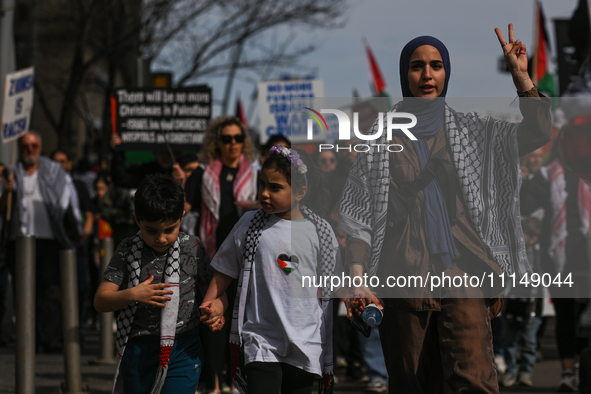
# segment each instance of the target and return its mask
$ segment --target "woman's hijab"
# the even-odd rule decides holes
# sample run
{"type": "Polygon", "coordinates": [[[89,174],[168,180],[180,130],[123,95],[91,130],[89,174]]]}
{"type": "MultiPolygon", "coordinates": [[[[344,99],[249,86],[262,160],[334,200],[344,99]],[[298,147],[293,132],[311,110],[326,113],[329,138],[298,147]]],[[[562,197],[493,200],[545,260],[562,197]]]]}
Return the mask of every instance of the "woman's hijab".
{"type": "Polygon", "coordinates": [[[445,98],[451,73],[451,67],[448,50],[440,40],[430,36],[421,36],[412,40],[406,44],[401,53],[399,71],[400,69],[400,78],[403,97],[413,97],[412,93],[411,93],[408,81],[408,74],[411,56],[418,47],[425,45],[429,45],[435,47],[439,52],[442,58],[446,74],[445,79],[445,86],[440,96],[445,98]]]}
{"type": "MultiPolygon", "coordinates": [[[[417,118],[417,124],[413,127],[412,132],[419,140],[411,142],[418,157],[421,170],[426,166],[430,158],[430,153],[427,140],[438,132],[444,124],[445,100],[440,97],[445,97],[451,73],[451,67],[448,50],[440,40],[430,36],[421,36],[412,40],[403,48],[400,58],[400,75],[401,87],[404,98],[402,107],[404,111],[414,114],[417,118]],[[434,46],[439,52],[442,58],[445,72],[445,85],[438,99],[424,99],[414,98],[410,90],[408,76],[411,57],[416,49],[424,45],[434,46]]],[[[445,199],[438,181],[436,179],[424,188],[425,204],[425,228],[428,248],[431,255],[438,255],[446,268],[452,268],[451,257],[458,255],[453,237],[445,199]]]]}
{"type": "Polygon", "coordinates": [[[403,105],[404,110],[413,113],[417,118],[418,122],[412,131],[415,136],[419,136],[428,137],[433,135],[443,126],[445,99],[423,99],[413,98],[409,85],[408,75],[411,57],[416,49],[424,45],[429,45],[435,47],[439,52],[442,58],[445,72],[445,85],[440,96],[445,98],[447,91],[448,85],[451,73],[451,66],[447,49],[441,41],[431,36],[421,36],[410,41],[403,49],[400,58],[400,63],[399,68],[402,93],[404,98],[409,98],[404,100],[403,105]]]}

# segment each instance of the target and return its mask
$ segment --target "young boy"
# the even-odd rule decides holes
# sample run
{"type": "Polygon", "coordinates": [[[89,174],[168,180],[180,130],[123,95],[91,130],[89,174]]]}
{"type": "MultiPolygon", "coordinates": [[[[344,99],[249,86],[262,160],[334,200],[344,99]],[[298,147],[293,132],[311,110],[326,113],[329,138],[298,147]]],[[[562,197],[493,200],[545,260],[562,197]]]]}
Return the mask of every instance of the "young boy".
{"type": "Polygon", "coordinates": [[[210,259],[199,239],[180,232],[180,227],[184,212],[184,191],[174,179],[167,175],[147,176],[137,190],[134,198],[135,210],[134,217],[140,229],[136,236],[125,239],[115,252],[104,274],[94,300],[95,309],[100,312],[120,311],[117,318],[117,346],[120,362],[115,378],[114,392],[137,393],[184,393],[191,394],[195,392],[202,367],[203,352],[197,329],[200,318],[198,308],[205,293],[213,273],[209,265],[210,259]]]}

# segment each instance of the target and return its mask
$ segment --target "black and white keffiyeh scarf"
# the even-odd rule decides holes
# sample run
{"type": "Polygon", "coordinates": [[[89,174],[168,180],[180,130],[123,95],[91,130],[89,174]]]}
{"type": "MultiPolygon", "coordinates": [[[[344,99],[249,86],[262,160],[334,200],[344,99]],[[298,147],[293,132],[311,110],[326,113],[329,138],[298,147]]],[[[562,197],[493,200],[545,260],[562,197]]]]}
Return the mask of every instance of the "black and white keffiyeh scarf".
{"type": "MultiPolygon", "coordinates": [[[[156,394],[160,393],[166,377],[171,350],[174,344],[178,314],[180,270],[180,243],[178,238],[168,251],[163,283],[171,284],[165,289],[173,291],[171,300],[167,302],[161,312],[159,366],[151,394],[156,394]]],[[[117,317],[117,323],[116,344],[120,363],[124,353],[133,322],[138,303],[134,302],[121,310],[117,317]]],[[[133,239],[131,251],[128,256],[128,271],[129,275],[128,288],[136,286],[140,283],[142,253],[144,245],[140,230],[133,239]]],[[[113,389],[113,393],[123,393],[123,385],[118,366],[113,389]]]]}
{"type": "MultiPolygon", "coordinates": [[[[521,179],[517,139],[517,124],[496,120],[490,117],[481,118],[474,113],[458,113],[446,105],[444,127],[452,156],[452,161],[461,186],[462,195],[468,211],[468,215],[487,250],[504,273],[521,275],[532,272],[527,259],[520,221],[519,194],[521,179]]],[[[385,150],[357,154],[342,195],[338,226],[350,236],[366,242],[371,250],[368,275],[375,275],[385,235],[387,220],[389,181],[389,152],[385,150]]],[[[378,118],[367,133],[376,133],[378,126],[378,118]]],[[[385,132],[376,143],[388,144],[385,132]]],[[[400,103],[389,110],[396,111],[400,103]]],[[[387,120],[386,112],[382,122],[387,120]]]]}
{"type": "MultiPolygon", "coordinates": [[[[261,209],[255,213],[245,237],[245,244],[243,254],[243,262],[242,271],[238,278],[237,290],[232,317],[232,322],[230,334],[230,344],[232,356],[232,377],[237,383],[237,387],[245,391],[244,384],[239,382],[245,382],[240,363],[240,354],[242,346],[242,340],[241,335],[251,270],[254,263],[260,237],[269,216],[261,209]]],[[[334,237],[330,226],[327,222],[304,205],[300,205],[300,209],[303,215],[315,226],[320,245],[320,253],[317,257],[318,262],[317,271],[318,276],[328,276],[333,275],[335,269],[337,248],[333,242],[334,237]]],[[[323,323],[326,341],[323,351],[323,373],[326,390],[331,382],[333,372],[332,349],[332,311],[330,307],[331,288],[323,287],[320,291],[319,301],[323,310],[323,323]]]]}
{"type": "MultiPolygon", "coordinates": [[[[74,248],[67,235],[63,223],[65,214],[72,199],[72,180],[60,164],[44,156],[40,156],[37,169],[37,177],[39,185],[39,190],[49,217],[52,230],[56,239],[63,248],[74,248]]],[[[24,196],[24,182],[25,172],[23,164],[20,160],[15,167],[15,185],[18,196],[24,196]]],[[[18,197],[16,205],[18,207],[19,221],[22,224],[27,222],[27,215],[32,214],[26,210],[23,197],[18,197]]],[[[21,228],[20,231],[24,234],[27,232],[21,228]]]]}

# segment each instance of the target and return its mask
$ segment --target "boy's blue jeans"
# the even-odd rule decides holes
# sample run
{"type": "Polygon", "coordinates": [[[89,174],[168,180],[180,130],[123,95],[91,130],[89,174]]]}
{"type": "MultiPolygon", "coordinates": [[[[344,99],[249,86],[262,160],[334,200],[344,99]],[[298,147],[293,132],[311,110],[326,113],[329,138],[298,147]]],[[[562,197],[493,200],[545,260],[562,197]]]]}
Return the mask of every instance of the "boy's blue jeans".
{"type": "Polygon", "coordinates": [[[525,372],[533,374],[533,370],[536,360],[537,336],[537,332],[542,322],[541,317],[535,316],[531,322],[522,326],[513,321],[506,320],[504,329],[505,357],[507,365],[506,373],[510,373],[525,372]],[[519,370],[518,372],[516,353],[518,345],[521,341],[521,356],[519,370]]]}
{"type": "MultiPolygon", "coordinates": [[[[176,336],[175,341],[170,357],[168,369],[162,394],[182,393],[193,394],[196,390],[202,368],[203,350],[197,328],[190,331],[176,336]]],[[[159,364],[159,358],[160,338],[156,336],[144,336],[130,339],[127,344],[120,367],[120,373],[122,378],[125,393],[136,394],[147,393],[151,391],[159,364]]]]}

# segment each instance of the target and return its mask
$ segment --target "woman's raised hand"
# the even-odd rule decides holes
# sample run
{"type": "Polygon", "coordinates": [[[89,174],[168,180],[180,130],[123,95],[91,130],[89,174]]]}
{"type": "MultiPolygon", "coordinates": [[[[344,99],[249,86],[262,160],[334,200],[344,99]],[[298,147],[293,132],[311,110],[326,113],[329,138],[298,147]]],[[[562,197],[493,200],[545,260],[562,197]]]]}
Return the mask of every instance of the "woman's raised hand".
{"type": "Polygon", "coordinates": [[[499,28],[495,28],[495,32],[498,38],[503,51],[506,62],[516,87],[519,92],[523,92],[529,90],[534,86],[528,74],[528,63],[526,47],[521,40],[515,39],[513,25],[509,23],[508,30],[508,41],[506,41],[499,28]]]}

